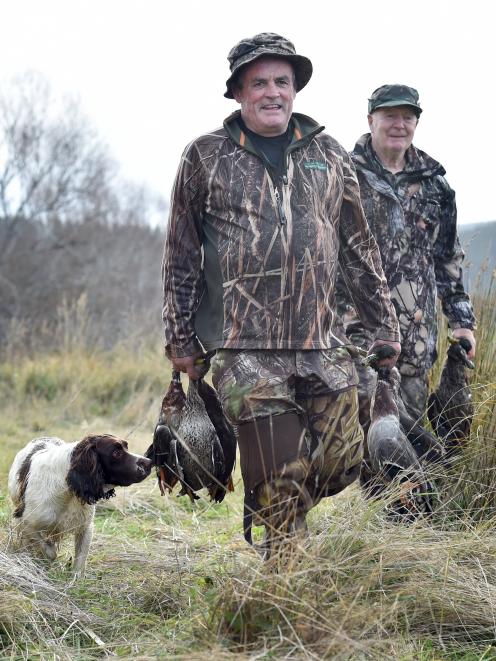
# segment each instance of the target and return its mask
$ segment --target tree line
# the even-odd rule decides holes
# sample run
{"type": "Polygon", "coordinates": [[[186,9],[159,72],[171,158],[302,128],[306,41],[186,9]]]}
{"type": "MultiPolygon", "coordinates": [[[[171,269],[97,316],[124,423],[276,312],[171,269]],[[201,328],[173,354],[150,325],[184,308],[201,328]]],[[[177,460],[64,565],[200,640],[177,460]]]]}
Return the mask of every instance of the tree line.
{"type": "Polygon", "coordinates": [[[26,73],[0,87],[0,351],[14,342],[28,348],[34,344],[48,346],[53,340],[55,327],[68,310],[80,310],[84,300],[86,342],[107,347],[126,337],[161,332],[160,309],[160,267],[163,242],[162,232],[151,224],[150,219],[165,215],[165,201],[144,187],[125,180],[104,141],[81,111],[80,104],[72,98],[57,98],[45,79],[34,73],[26,73]]]}

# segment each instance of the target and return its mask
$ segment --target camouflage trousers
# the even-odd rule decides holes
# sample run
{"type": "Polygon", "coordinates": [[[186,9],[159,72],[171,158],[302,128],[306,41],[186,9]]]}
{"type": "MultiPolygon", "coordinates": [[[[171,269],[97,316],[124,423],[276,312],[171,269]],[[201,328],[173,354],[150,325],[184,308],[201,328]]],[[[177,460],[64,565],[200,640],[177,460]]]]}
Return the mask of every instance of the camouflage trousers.
{"type": "Polygon", "coordinates": [[[256,523],[262,523],[276,534],[294,532],[305,527],[304,519],[307,511],[323,497],[338,493],[358,477],[363,455],[363,433],[359,423],[356,385],[357,379],[352,360],[346,350],[340,348],[326,351],[255,351],[219,350],[212,361],[212,378],[227,416],[238,429],[242,472],[245,484],[245,495],[252,494],[251,502],[256,515],[256,523]]]}

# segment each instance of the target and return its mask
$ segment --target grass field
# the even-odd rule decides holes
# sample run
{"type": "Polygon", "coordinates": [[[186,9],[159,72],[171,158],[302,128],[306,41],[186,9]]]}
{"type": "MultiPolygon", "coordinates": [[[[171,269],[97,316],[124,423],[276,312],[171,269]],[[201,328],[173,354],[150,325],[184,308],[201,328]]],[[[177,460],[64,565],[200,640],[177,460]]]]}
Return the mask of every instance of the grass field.
{"type": "Polygon", "coordinates": [[[84,579],[74,583],[68,568],[72,550],[68,540],[55,563],[48,565],[11,552],[11,505],[6,495],[6,478],[14,453],[35,435],[51,434],[72,441],[92,432],[111,432],[127,438],[133,451],[143,451],[149,444],[168,374],[158,348],[119,347],[110,353],[90,352],[78,346],[65,347],[59,354],[8,355],[0,366],[0,659],[97,659],[112,656],[133,659],[396,659],[418,661],[496,659],[496,390],[495,303],[492,291],[477,303],[480,321],[478,366],[472,378],[477,411],[471,439],[462,462],[443,478],[436,517],[409,525],[395,524],[384,517],[383,503],[366,502],[356,486],[314,508],[309,517],[310,539],[283,559],[263,564],[241,535],[242,486],[237,472],[234,493],[215,507],[203,498],[192,506],[187,498],[161,497],[153,478],[127,489],[120,489],[116,498],[98,504],[94,538],[84,579]]]}

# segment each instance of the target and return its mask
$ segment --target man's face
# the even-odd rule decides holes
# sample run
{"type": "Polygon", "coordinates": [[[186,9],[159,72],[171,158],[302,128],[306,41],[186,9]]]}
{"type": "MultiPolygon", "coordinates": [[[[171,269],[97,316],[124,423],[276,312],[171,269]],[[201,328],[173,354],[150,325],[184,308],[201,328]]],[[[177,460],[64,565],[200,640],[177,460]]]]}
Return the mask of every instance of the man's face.
{"type": "Polygon", "coordinates": [[[406,152],[412,142],[417,124],[418,118],[410,106],[396,106],[398,107],[380,108],[368,116],[368,120],[371,133],[373,146],[380,151],[396,152],[402,155],[406,152]]]}
{"type": "Polygon", "coordinates": [[[293,103],[296,93],[294,83],[294,73],[291,64],[286,60],[268,57],[268,58],[259,59],[246,66],[240,79],[241,87],[233,90],[234,97],[241,106],[241,116],[248,128],[260,135],[268,137],[280,135],[286,131],[292,113],[293,103]]]}

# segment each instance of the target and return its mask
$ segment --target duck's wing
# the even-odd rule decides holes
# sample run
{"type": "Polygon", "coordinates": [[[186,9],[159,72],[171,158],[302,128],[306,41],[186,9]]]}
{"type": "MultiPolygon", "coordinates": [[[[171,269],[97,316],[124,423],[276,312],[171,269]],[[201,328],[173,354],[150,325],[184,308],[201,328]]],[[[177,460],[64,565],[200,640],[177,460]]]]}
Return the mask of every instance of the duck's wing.
{"type": "Polygon", "coordinates": [[[447,426],[447,421],[444,415],[444,407],[437,392],[434,392],[429,396],[427,408],[427,415],[433,429],[438,437],[444,439],[449,433],[449,429],[447,426]]]}
{"type": "Polygon", "coordinates": [[[469,436],[473,412],[472,397],[465,373],[466,368],[474,369],[474,363],[467,357],[472,345],[465,337],[458,340],[450,339],[450,344],[436,391],[429,396],[427,414],[435,433],[441,438],[460,440],[469,436]]]}
{"type": "Polygon", "coordinates": [[[198,391],[204,403],[206,411],[215,429],[219,440],[223,455],[223,468],[222,472],[217,474],[219,481],[226,486],[229,482],[234,468],[236,456],[236,447],[237,443],[234,429],[227,419],[223,411],[221,403],[215,390],[201,378],[198,383],[198,391]]]}
{"type": "Polygon", "coordinates": [[[440,431],[439,427],[442,426],[442,416],[443,406],[436,391],[430,394],[428,399],[427,412],[427,416],[433,429],[439,438],[441,438],[445,435],[440,431]]]}
{"type": "Polygon", "coordinates": [[[409,415],[402,400],[398,396],[397,403],[398,401],[399,417],[401,427],[418,458],[433,464],[441,462],[444,457],[444,448],[441,442],[431,433],[409,415]]]}
{"type": "Polygon", "coordinates": [[[473,407],[471,395],[469,391],[463,397],[463,392],[460,388],[456,398],[453,396],[451,401],[443,403],[437,391],[433,393],[429,396],[427,414],[432,426],[438,437],[444,440],[465,440],[470,434],[471,425],[473,416],[473,407]]]}
{"type": "Polygon", "coordinates": [[[367,442],[371,465],[374,472],[383,475],[386,481],[393,481],[401,471],[421,468],[417,455],[401,429],[399,421],[395,416],[386,416],[375,420],[371,424],[367,436],[367,442]]]}
{"type": "Polygon", "coordinates": [[[209,494],[212,500],[219,503],[223,501],[226,494],[226,484],[222,481],[225,477],[225,462],[223,449],[218,438],[215,438],[212,443],[212,461],[213,471],[212,482],[208,489],[209,494]]]}
{"type": "Polygon", "coordinates": [[[388,506],[388,509],[392,514],[409,517],[432,511],[432,500],[433,488],[426,476],[415,451],[401,430],[398,423],[397,427],[393,424],[385,425],[383,421],[377,421],[370,426],[367,439],[371,464],[373,468],[386,484],[390,484],[394,481],[398,481],[400,485],[400,495],[398,500],[388,506]]]}
{"type": "Polygon", "coordinates": [[[184,441],[180,441],[175,436],[172,442],[172,448],[176,470],[176,476],[182,487],[177,497],[187,495],[192,503],[199,498],[194,492],[194,490],[190,485],[186,474],[185,465],[189,465],[189,456],[184,456],[186,452],[190,456],[192,451],[184,446],[184,441]]]}
{"type": "MultiPolygon", "coordinates": [[[[404,433],[410,444],[413,448],[418,458],[431,463],[435,463],[441,461],[444,456],[444,449],[442,443],[430,432],[423,427],[418,420],[415,420],[408,412],[401,396],[400,386],[401,380],[400,374],[396,368],[391,368],[387,377],[391,388],[391,395],[396,405],[401,429],[404,433]]],[[[379,368],[378,373],[384,372],[388,372],[387,368],[379,368]]]]}

